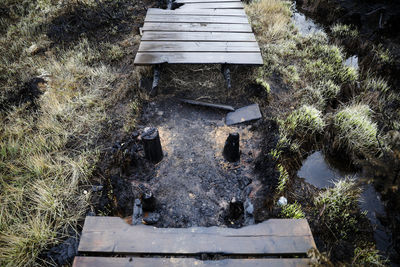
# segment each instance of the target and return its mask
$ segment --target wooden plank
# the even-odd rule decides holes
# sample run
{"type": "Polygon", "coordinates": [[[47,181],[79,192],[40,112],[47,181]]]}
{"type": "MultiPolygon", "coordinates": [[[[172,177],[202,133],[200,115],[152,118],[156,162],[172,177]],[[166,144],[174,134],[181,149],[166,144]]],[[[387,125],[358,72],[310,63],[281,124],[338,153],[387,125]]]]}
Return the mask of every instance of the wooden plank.
{"type": "Polygon", "coordinates": [[[235,64],[258,65],[262,65],[263,61],[260,53],[239,53],[231,52],[233,53],[210,52],[163,52],[159,53],[155,52],[156,53],[137,53],[134,62],[135,65],[146,65],[167,63],[174,64],[235,64]]]}
{"type": "Polygon", "coordinates": [[[175,23],[204,23],[233,24],[248,24],[248,21],[246,17],[230,16],[210,16],[204,15],[200,16],[194,15],[147,15],[145,19],[145,24],[149,22],[161,22],[166,23],[164,22],[175,23]]]}
{"type": "Polygon", "coordinates": [[[231,111],[235,111],[235,110],[232,106],[220,104],[217,104],[200,101],[193,100],[187,99],[178,99],[182,102],[187,104],[196,105],[207,107],[209,107],[213,108],[226,110],[231,111]]]}
{"type": "Polygon", "coordinates": [[[183,10],[179,9],[173,10],[169,10],[154,8],[149,8],[147,12],[147,15],[195,15],[202,16],[200,15],[217,16],[237,16],[246,17],[246,12],[242,9],[205,9],[183,10]]]}
{"type": "Polygon", "coordinates": [[[199,3],[187,4],[182,5],[184,6],[179,7],[180,10],[195,9],[243,9],[244,7],[242,3],[240,2],[224,2],[220,3],[213,3],[203,4],[199,3]]]}
{"type": "Polygon", "coordinates": [[[160,23],[146,22],[143,27],[142,31],[172,31],[181,32],[179,31],[188,32],[247,32],[251,34],[252,30],[249,24],[218,24],[196,23],[160,23]]]}
{"type": "Polygon", "coordinates": [[[142,225],[132,226],[127,224],[120,218],[90,216],[86,218],[78,250],[84,253],[97,252],[127,254],[154,254],[163,255],[168,254],[191,255],[202,253],[251,255],[304,254],[311,248],[315,248],[315,244],[307,222],[303,220],[284,220],[280,222],[269,220],[260,224],[244,227],[240,229],[216,228],[218,227],[177,229],[169,228],[156,228],[142,225]]]}
{"type": "Polygon", "coordinates": [[[300,267],[310,266],[310,259],[300,259],[302,258],[292,259],[288,258],[276,259],[228,259],[212,261],[205,261],[189,258],[150,258],[128,257],[111,258],[109,257],[84,257],[78,256],[74,258],[73,267],[90,267],[94,266],[99,267],[146,267],[150,266],[159,267],[177,267],[175,266],[184,267],[214,267],[218,266],[241,267],[245,266],[248,267],[262,267],[266,266],[273,267],[289,267],[293,266],[300,267]]]}
{"type": "Polygon", "coordinates": [[[142,37],[141,41],[213,41],[236,42],[234,41],[243,42],[255,42],[256,40],[254,34],[250,33],[232,33],[210,32],[153,32],[145,31],[142,37]]]}
{"type": "Polygon", "coordinates": [[[177,0],[174,2],[179,3],[213,3],[230,2],[241,2],[241,0],[177,0]]]}
{"type": "Polygon", "coordinates": [[[144,41],[140,43],[138,52],[260,52],[257,42],[175,42],[153,41],[144,41]]]}

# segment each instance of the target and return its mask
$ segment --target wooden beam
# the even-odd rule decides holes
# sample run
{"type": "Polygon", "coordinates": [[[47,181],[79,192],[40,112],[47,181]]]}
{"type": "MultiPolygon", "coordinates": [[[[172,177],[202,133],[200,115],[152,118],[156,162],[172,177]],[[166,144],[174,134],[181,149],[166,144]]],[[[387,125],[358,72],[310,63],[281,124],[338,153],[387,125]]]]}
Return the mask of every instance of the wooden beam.
{"type": "Polygon", "coordinates": [[[153,32],[145,31],[142,37],[141,41],[211,41],[234,42],[256,42],[254,34],[250,33],[232,33],[210,32],[153,32]]]}
{"type": "Polygon", "coordinates": [[[244,32],[251,33],[252,30],[249,24],[219,24],[197,23],[176,23],[156,22],[158,23],[152,22],[148,22],[144,24],[142,31],[159,31],[182,32],[244,32]]]}
{"type": "Polygon", "coordinates": [[[179,7],[180,10],[197,9],[243,9],[244,7],[242,3],[240,2],[223,2],[221,3],[213,3],[201,4],[203,3],[184,4],[183,6],[179,7]]]}
{"type": "Polygon", "coordinates": [[[211,52],[163,52],[159,53],[157,52],[153,53],[149,52],[150,53],[137,53],[134,62],[135,65],[147,65],[167,63],[176,64],[234,64],[257,65],[262,65],[263,61],[260,53],[239,53],[231,52],[233,53],[211,52]]]}
{"type": "Polygon", "coordinates": [[[149,8],[147,12],[147,15],[195,15],[202,16],[200,15],[213,16],[235,16],[246,17],[246,12],[242,9],[203,9],[183,10],[179,9],[173,10],[169,10],[154,8],[149,8]]]}
{"type": "Polygon", "coordinates": [[[240,267],[246,266],[247,267],[262,267],[266,266],[273,267],[305,267],[310,265],[310,259],[287,259],[289,258],[281,259],[228,259],[212,261],[205,261],[189,258],[150,258],[128,257],[120,257],[116,258],[106,257],[84,257],[78,256],[74,258],[73,267],[94,267],[92,266],[101,267],[147,267],[151,266],[158,267],[194,267],[192,266],[201,267],[215,267],[219,266],[240,267]]]}
{"type": "Polygon", "coordinates": [[[309,227],[306,220],[269,220],[259,224],[236,229],[212,227],[184,228],[180,229],[168,228],[158,228],[141,225],[132,226],[125,223],[121,218],[88,216],[86,218],[78,250],[83,253],[107,253],[130,254],[147,254],[168,255],[172,254],[185,255],[191,255],[205,253],[234,255],[232,254],[247,255],[281,255],[306,254],[309,249],[316,247],[309,227]]]}
{"type": "Polygon", "coordinates": [[[218,16],[210,15],[212,16],[202,15],[203,16],[195,15],[147,15],[145,19],[145,24],[149,22],[159,22],[166,23],[164,22],[173,23],[205,23],[212,24],[210,23],[227,24],[248,24],[248,21],[246,17],[230,16],[218,16]]]}
{"type": "Polygon", "coordinates": [[[138,53],[153,52],[228,52],[260,52],[257,42],[183,42],[153,41],[144,41],[140,43],[138,53]]]}

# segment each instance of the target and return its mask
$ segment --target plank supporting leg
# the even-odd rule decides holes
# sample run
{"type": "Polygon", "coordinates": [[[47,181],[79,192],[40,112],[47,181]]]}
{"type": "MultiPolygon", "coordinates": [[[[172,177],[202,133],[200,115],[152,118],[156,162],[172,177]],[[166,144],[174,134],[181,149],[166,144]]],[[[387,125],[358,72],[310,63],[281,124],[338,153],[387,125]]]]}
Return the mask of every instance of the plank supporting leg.
{"type": "Polygon", "coordinates": [[[156,96],[158,91],[158,86],[160,78],[161,70],[161,66],[159,65],[155,65],[154,69],[154,73],[153,78],[152,88],[150,92],[150,96],[156,96]]]}
{"type": "Polygon", "coordinates": [[[227,64],[222,64],[221,69],[221,71],[224,76],[226,83],[227,89],[231,89],[231,79],[229,65],[227,64]]]}

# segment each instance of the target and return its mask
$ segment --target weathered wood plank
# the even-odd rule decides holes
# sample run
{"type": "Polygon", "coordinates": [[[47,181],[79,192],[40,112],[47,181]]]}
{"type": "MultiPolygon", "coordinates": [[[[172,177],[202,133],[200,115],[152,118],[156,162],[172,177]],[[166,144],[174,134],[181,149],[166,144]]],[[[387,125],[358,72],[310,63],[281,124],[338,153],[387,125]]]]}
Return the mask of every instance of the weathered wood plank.
{"type": "Polygon", "coordinates": [[[202,16],[200,15],[215,16],[235,16],[246,17],[246,12],[242,9],[205,9],[183,10],[179,9],[173,10],[169,10],[154,8],[149,8],[147,12],[147,15],[195,15],[202,16]]]}
{"type": "Polygon", "coordinates": [[[154,52],[156,53],[137,53],[134,62],[135,65],[146,65],[167,63],[174,64],[235,64],[258,65],[262,65],[263,61],[260,53],[239,53],[231,52],[233,53],[211,52],[164,52],[160,53],[154,52]]]}
{"type": "Polygon", "coordinates": [[[130,254],[169,254],[192,255],[202,253],[212,253],[250,255],[293,254],[304,254],[311,248],[315,246],[311,232],[306,221],[298,220],[285,220],[281,223],[267,221],[263,223],[238,229],[230,229],[213,227],[209,228],[198,228],[176,229],[166,228],[162,229],[146,226],[132,226],[125,223],[120,219],[107,219],[91,216],[86,219],[79,246],[79,251],[85,253],[96,252],[130,254]]]}
{"type": "Polygon", "coordinates": [[[251,33],[232,33],[210,32],[150,32],[148,31],[143,34],[141,41],[146,41],[214,41],[233,42],[237,41],[238,42],[256,42],[255,36],[251,33]]]}
{"type": "Polygon", "coordinates": [[[246,17],[230,16],[209,16],[205,15],[201,16],[193,15],[147,15],[145,19],[145,24],[149,22],[161,22],[166,23],[164,22],[175,23],[205,23],[212,24],[210,23],[227,24],[248,24],[248,21],[246,17]]]}
{"type": "Polygon", "coordinates": [[[196,105],[200,106],[213,108],[226,110],[230,111],[234,111],[235,110],[232,106],[220,104],[217,104],[200,101],[193,100],[187,99],[178,99],[182,102],[187,104],[196,105]]]}
{"type": "Polygon", "coordinates": [[[247,32],[251,34],[252,30],[249,24],[218,24],[196,23],[169,23],[161,22],[163,23],[146,22],[141,30],[146,31],[162,31],[185,32],[247,32]]]}
{"type": "Polygon", "coordinates": [[[241,0],[177,0],[174,2],[179,3],[214,3],[231,2],[241,2],[241,0]]]}
{"type": "Polygon", "coordinates": [[[221,3],[213,3],[201,4],[203,3],[184,4],[183,6],[179,7],[180,10],[195,9],[243,9],[244,7],[242,3],[240,2],[223,2],[221,3]]]}
{"type": "Polygon", "coordinates": [[[92,266],[101,267],[147,267],[151,266],[158,267],[191,267],[195,266],[200,267],[215,267],[219,266],[240,267],[262,267],[266,266],[273,267],[301,267],[309,266],[311,260],[307,259],[287,259],[289,258],[281,259],[228,259],[213,261],[205,261],[189,258],[150,258],[128,257],[111,258],[109,257],[83,257],[77,256],[74,260],[73,267],[94,267],[92,266]]]}
{"type": "MultiPolygon", "coordinates": [[[[210,227],[173,228],[158,228],[142,225],[133,226],[141,231],[150,232],[156,231],[160,233],[172,234],[185,232],[188,233],[197,233],[201,234],[203,233],[223,235],[256,235],[265,236],[269,235],[280,236],[297,236],[312,235],[308,223],[306,219],[300,219],[296,220],[290,219],[270,219],[261,223],[236,229],[232,228],[210,227]]],[[[117,231],[123,228],[130,227],[124,220],[119,217],[91,216],[87,216],[84,223],[83,232],[90,231],[103,231],[107,229],[111,231],[117,231]]]]}
{"type": "Polygon", "coordinates": [[[153,41],[144,41],[140,43],[138,52],[259,52],[260,50],[256,42],[175,42],[153,41]]]}

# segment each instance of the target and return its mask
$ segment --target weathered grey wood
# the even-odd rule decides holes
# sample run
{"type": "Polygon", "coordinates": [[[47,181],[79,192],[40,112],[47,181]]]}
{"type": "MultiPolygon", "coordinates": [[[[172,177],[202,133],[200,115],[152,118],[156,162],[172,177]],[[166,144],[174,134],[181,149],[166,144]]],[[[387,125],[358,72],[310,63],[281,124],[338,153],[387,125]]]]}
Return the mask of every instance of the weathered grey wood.
{"type": "Polygon", "coordinates": [[[219,266],[240,267],[263,267],[267,266],[272,267],[301,267],[309,266],[311,260],[307,259],[291,259],[287,258],[277,259],[230,259],[211,261],[205,261],[189,258],[150,258],[128,257],[110,258],[112,257],[83,257],[77,256],[74,260],[73,267],[94,267],[92,266],[100,267],[147,267],[151,266],[158,267],[191,267],[195,266],[200,267],[215,267],[219,266]]]}
{"type": "Polygon", "coordinates": [[[169,10],[154,8],[149,8],[147,12],[147,15],[199,15],[199,16],[203,15],[212,16],[212,15],[217,16],[235,16],[246,17],[246,12],[242,9],[203,9],[183,10],[179,9],[173,10],[169,10]]]}
{"type": "Polygon", "coordinates": [[[220,104],[209,103],[200,101],[185,99],[179,99],[181,102],[193,105],[196,105],[208,107],[220,109],[231,111],[233,111],[235,110],[232,106],[220,104]]]}
{"type": "Polygon", "coordinates": [[[148,41],[142,41],[139,47],[139,52],[259,52],[260,50],[256,42],[180,42],[148,41]]]}
{"type": "Polygon", "coordinates": [[[177,0],[174,2],[179,3],[213,3],[230,2],[241,2],[241,0],[177,0]]]}
{"type": "Polygon", "coordinates": [[[146,22],[141,30],[146,31],[162,31],[185,32],[247,32],[251,34],[252,30],[249,24],[218,24],[196,23],[172,23],[160,22],[156,23],[152,22],[146,22]]]}
{"type": "Polygon", "coordinates": [[[198,15],[147,15],[145,19],[145,24],[149,22],[161,22],[166,23],[164,22],[175,23],[205,23],[212,24],[210,23],[227,24],[248,24],[248,21],[246,17],[230,16],[217,16],[213,15],[209,16],[205,15],[200,16],[198,15]]]}
{"type": "Polygon", "coordinates": [[[210,32],[148,32],[148,31],[143,34],[141,41],[146,41],[213,41],[234,42],[236,41],[241,42],[255,42],[255,36],[251,33],[232,33],[210,32]]]}
{"type": "Polygon", "coordinates": [[[184,229],[156,228],[142,225],[132,226],[125,223],[121,218],[90,216],[86,218],[78,250],[84,253],[97,252],[127,254],[155,254],[162,255],[169,254],[192,255],[202,253],[232,254],[249,255],[304,254],[311,248],[315,248],[315,244],[306,220],[269,220],[260,224],[237,229],[219,228],[215,227],[207,228],[188,228],[184,229]]]}
{"type": "Polygon", "coordinates": [[[134,62],[135,65],[139,65],[160,64],[164,63],[177,64],[235,64],[258,65],[262,65],[263,61],[260,53],[239,53],[231,52],[233,53],[213,52],[153,52],[147,53],[137,53],[134,62]]]}
{"type": "Polygon", "coordinates": [[[242,3],[240,2],[223,2],[221,3],[211,3],[203,4],[201,3],[185,4],[178,9],[184,10],[193,9],[243,9],[244,7],[242,3]]]}

